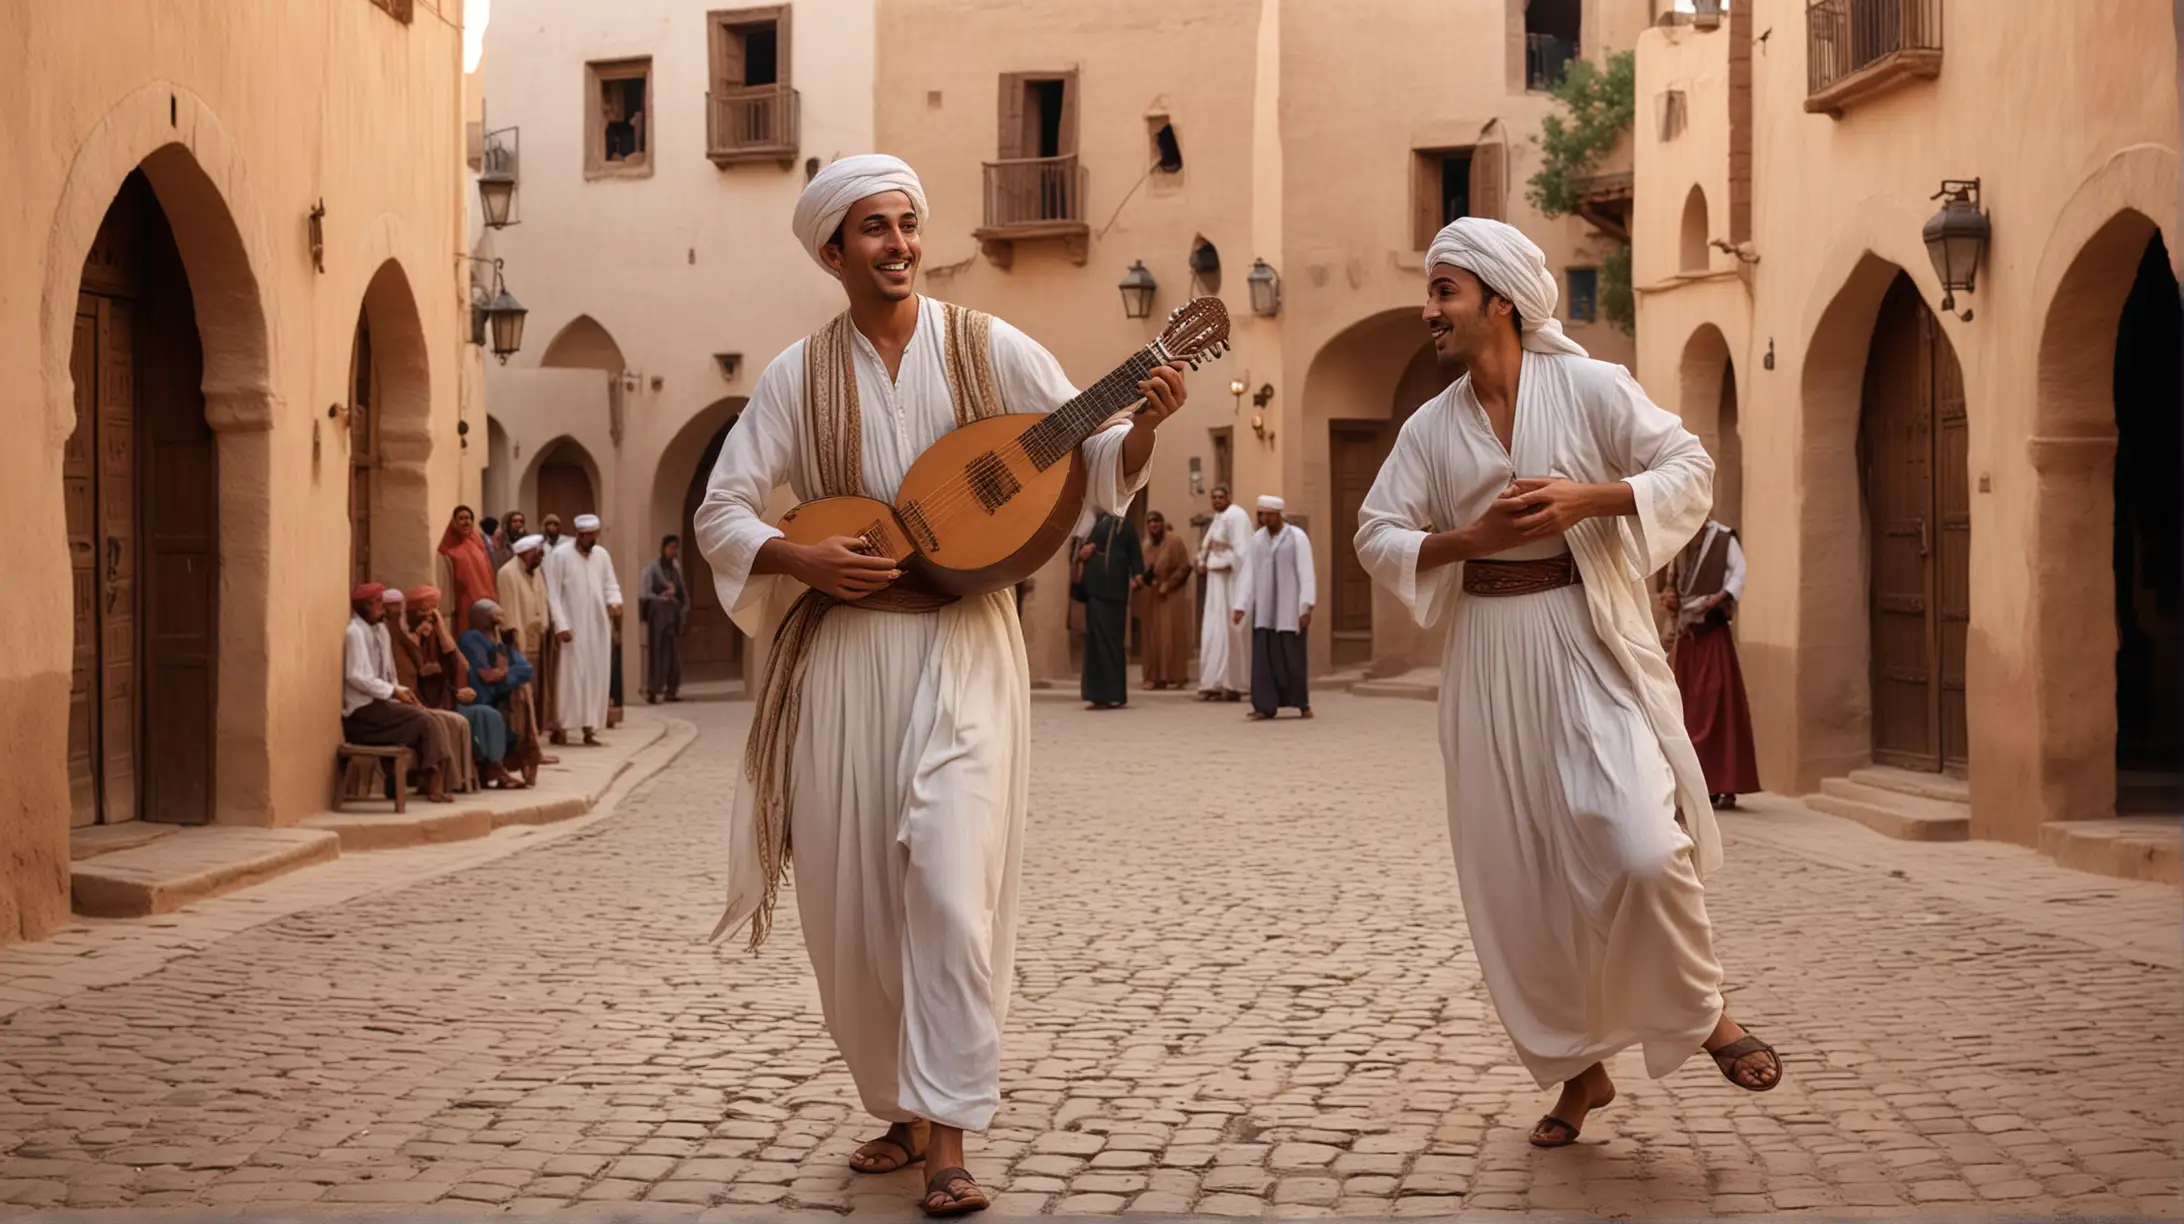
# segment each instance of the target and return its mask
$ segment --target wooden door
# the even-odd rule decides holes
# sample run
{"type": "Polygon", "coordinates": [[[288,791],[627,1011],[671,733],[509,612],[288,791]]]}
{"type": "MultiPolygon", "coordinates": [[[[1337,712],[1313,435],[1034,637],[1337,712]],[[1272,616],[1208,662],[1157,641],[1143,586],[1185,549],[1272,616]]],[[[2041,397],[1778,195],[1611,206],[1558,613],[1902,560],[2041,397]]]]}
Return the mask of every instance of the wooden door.
{"type": "Polygon", "coordinates": [[[132,175],[111,207],[84,270],[71,357],[78,425],[64,453],[64,493],[73,577],[75,645],[70,714],[69,757],[73,825],[144,818],[195,823],[211,816],[218,580],[214,441],[203,412],[201,352],[186,275],[157,200],[141,175],[132,175]]]}
{"type": "Polygon", "coordinates": [[[546,515],[558,515],[565,537],[573,537],[575,516],[598,511],[588,472],[570,455],[557,455],[541,466],[537,480],[537,496],[541,523],[546,515]]]}
{"type": "Polygon", "coordinates": [[[1884,299],[1871,343],[1865,379],[1861,445],[1868,519],[1873,753],[1879,763],[1930,771],[1962,768],[1966,759],[1964,658],[1969,619],[1969,520],[1965,404],[1961,374],[1950,345],[1908,277],[1899,277],[1884,299]]]}
{"type": "Polygon", "coordinates": [[[1385,455],[1388,426],[1385,422],[1338,421],[1330,423],[1330,465],[1333,500],[1331,528],[1335,567],[1332,584],[1333,619],[1330,628],[1334,662],[1338,665],[1369,661],[1372,650],[1372,583],[1353,547],[1362,505],[1385,455]]]}
{"type": "Polygon", "coordinates": [[[741,674],[741,634],[720,603],[710,567],[695,544],[694,515],[703,500],[717,455],[734,425],[732,421],[712,441],[701,456],[686,491],[679,531],[682,537],[680,566],[689,589],[690,603],[682,645],[684,677],[689,681],[739,678],[741,674]]]}
{"type": "Polygon", "coordinates": [[[379,433],[376,370],[368,321],[361,313],[353,337],[349,414],[350,448],[349,516],[352,534],[352,587],[373,581],[372,520],[375,491],[374,486],[379,457],[379,433]]]}

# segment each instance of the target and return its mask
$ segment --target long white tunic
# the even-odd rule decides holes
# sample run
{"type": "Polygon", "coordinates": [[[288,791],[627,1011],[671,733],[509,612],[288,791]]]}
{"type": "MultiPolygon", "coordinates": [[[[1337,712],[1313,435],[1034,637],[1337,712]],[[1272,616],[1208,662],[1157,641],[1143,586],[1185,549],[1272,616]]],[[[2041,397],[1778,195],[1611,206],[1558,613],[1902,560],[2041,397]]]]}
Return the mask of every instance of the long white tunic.
{"type": "MultiPolygon", "coordinates": [[[[807,658],[791,776],[790,828],[796,901],[827,1024],[870,1112],[892,1122],[916,1118],[983,1130],[999,1104],[1000,1039],[1011,985],[1020,843],[1028,801],[1029,668],[1012,594],[1004,590],[921,615],[837,607],[827,614],[807,658]]],[[[775,619],[803,588],[784,577],[751,575],[758,548],[781,533],[760,517],[770,490],[787,481],[800,501],[819,496],[800,341],[769,365],[721,452],[693,526],[724,605],[749,629],[763,606],[775,619]]],[[[853,341],[862,430],[861,477],[864,495],[890,501],[915,458],[956,424],[943,362],[944,319],[939,303],[926,299],[895,379],[861,333],[853,341]]],[[[1002,400],[1012,412],[1046,413],[1077,394],[1054,358],[1020,331],[995,319],[989,352],[1002,400]]],[[[739,926],[760,896],[752,785],[738,786],[731,826],[728,922],[739,926]]],[[[1117,425],[1084,442],[1089,510],[1122,515],[1145,476],[1126,481],[1120,465],[1126,426],[1117,425]]]]}
{"type": "Polygon", "coordinates": [[[1643,579],[1666,563],[1706,519],[1713,466],[1695,437],[1653,403],[1623,368],[1578,357],[1525,352],[1510,450],[1495,437],[1466,377],[1421,408],[1407,423],[1362,507],[1356,549],[1367,571],[1408,605],[1421,627],[1448,619],[1441,689],[1441,726],[1451,830],[1465,912],[1488,991],[1525,1065],[1545,1088],[1633,1044],[1643,1044],[1649,1075],[1664,1076],[1702,1046],[1723,1006],[1700,877],[1720,863],[1719,841],[1702,773],[1683,726],[1680,698],[1652,622],[1643,579]],[[1418,573],[1418,554],[1428,532],[1466,526],[1481,516],[1512,478],[1545,476],[1633,486],[1636,515],[1584,521],[1564,536],[1508,550],[1500,560],[1574,553],[1583,585],[1523,597],[1463,596],[1461,564],[1418,573]]]}
{"type": "Polygon", "coordinates": [[[1270,629],[1280,632],[1299,632],[1302,614],[1315,607],[1316,579],[1310,543],[1294,525],[1285,524],[1278,536],[1261,527],[1252,536],[1244,554],[1243,578],[1238,584],[1231,610],[1244,612],[1246,625],[1252,629],[1270,629]]]}
{"type": "Polygon", "coordinates": [[[606,727],[609,707],[613,642],[608,606],[621,606],[622,597],[606,547],[595,544],[588,555],[573,544],[550,552],[543,564],[551,619],[556,631],[568,630],[573,636],[557,653],[556,713],[560,729],[606,727]]]}
{"type": "Polygon", "coordinates": [[[1201,630],[1199,691],[1248,692],[1251,662],[1248,624],[1234,624],[1233,614],[1245,551],[1252,533],[1250,515],[1233,503],[1214,517],[1201,544],[1200,559],[1205,568],[1204,616],[1201,630]]]}

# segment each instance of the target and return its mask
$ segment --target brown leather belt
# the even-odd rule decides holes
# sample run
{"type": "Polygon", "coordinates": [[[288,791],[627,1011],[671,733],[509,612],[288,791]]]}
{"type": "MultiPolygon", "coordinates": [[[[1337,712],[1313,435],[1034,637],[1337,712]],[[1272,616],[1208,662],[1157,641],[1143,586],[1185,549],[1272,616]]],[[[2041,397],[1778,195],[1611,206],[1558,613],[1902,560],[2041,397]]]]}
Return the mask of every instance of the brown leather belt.
{"type": "Polygon", "coordinates": [[[1581,584],[1582,578],[1573,554],[1564,554],[1532,560],[1467,562],[1463,568],[1463,589],[1466,594],[1493,597],[1529,595],[1581,584]]]}

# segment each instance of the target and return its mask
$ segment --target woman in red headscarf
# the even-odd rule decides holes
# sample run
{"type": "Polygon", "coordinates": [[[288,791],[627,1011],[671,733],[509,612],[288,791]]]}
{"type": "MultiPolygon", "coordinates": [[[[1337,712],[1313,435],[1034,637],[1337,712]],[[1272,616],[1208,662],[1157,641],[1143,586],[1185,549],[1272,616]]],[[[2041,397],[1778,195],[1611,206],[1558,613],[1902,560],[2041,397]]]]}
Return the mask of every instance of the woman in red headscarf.
{"type": "Polygon", "coordinates": [[[476,528],[472,508],[458,505],[438,547],[438,552],[447,558],[453,603],[451,623],[467,624],[470,607],[479,599],[498,599],[495,571],[481,535],[476,528]]]}

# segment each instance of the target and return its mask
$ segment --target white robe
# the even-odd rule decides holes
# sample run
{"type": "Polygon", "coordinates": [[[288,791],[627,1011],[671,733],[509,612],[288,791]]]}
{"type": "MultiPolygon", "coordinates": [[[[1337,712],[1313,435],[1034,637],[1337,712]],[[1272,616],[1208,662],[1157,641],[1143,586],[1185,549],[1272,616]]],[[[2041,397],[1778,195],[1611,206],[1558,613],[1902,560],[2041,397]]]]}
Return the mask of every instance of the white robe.
{"type": "Polygon", "coordinates": [[[1244,611],[1246,626],[1251,629],[1270,629],[1280,632],[1300,632],[1302,615],[1315,607],[1316,579],[1310,543],[1293,524],[1285,524],[1279,536],[1273,536],[1263,527],[1254,532],[1244,553],[1243,577],[1238,584],[1231,611],[1244,611]]]}
{"type": "Polygon", "coordinates": [[[1510,451],[1497,440],[1465,377],[1409,419],[1362,507],[1356,545],[1365,569],[1406,604],[1422,627],[1448,617],[1440,706],[1450,825],[1467,922],[1490,995],[1525,1065],[1545,1088],[1630,1045],[1643,1044],[1649,1075],[1664,1076],[1700,1047],[1721,1014],[1720,978],[1700,878],[1720,864],[1719,840],[1702,773],[1683,725],[1680,696],[1656,635],[1644,582],[1692,536],[1710,509],[1712,464],[1696,438],[1650,400],[1623,368],[1584,358],[1525,352],[1510,451]],[[1557,476],[1591,484],[1624,480],[1634,488],[1636,515],[1583,521],[1563,536],[1511,549],[1498,560],[1574,553],[1583,585],[1520,597],[1463,596],[1461,563],[1419,574],[1418,554],[1428,532],[1463,527],[1479,518],[1513,477],[1557,476]]]}
{"type": "Polygon", "coordinates": [[[596,543],[588,556],[572,545],[551,551],[543,564],[551,620],[556,631],[569,631],[573,637],[557,650],[556,730],[605,728],[610,702],[613,641],[608,607],[621,605],[622,597],[607,548],[596,543]]]}
{"type": "MultiPolygon", "coordinates": [[[[1027,658],[1012,593],[1005,590],[920,615],[836,607],[827,614],[807,658],[793,761],[790,824],[796,902],[826,1021],[868,1111],[891,1122],[921,1118],[967,1129],[986,1128],[999,1104],[1000,1039],[1011,985],[1020,848],[1028,800],[1030,690],[1027,658]]],[[[785,577],[750,574],[759,548],[781,533],[760,517],[771,489],[787,481],[800,501],[819,496],[800,341],[769,365],[720,454],[693,526],[724,607],[757,632],[762,606],[776,620],[802,588],[785,577]]],[[[943,316],[939,303],[925,298],[895,381],[861,333],[853,340],[862,429],[861,474],[864,495],[890,501],[914,460],[956,424],[943,362],[943,316]]],[[[1053,356],[998,318],[991,328],[990,358],[1003,403],[1013,412],[1046,413],[1077,394],[1053,356]]],[[[728,923],[739,926],[757,904],[763,884],[757,861],[753,787],[746,776],[738,785],[731,822],[728,923]]],[[[1126,425],[1116,425],[1084,442],[1089,510],[1122,515],[1150,466],[1128,481],[1120,469],[1126,425]]]]}
{"type": "Polygon", "coordinates": [[[1218,514],[1208,526],[1199,554],[1204,567],[1205,595],[1201,633],[1199,691],[1249,692],[1251,659],[1248,624],[1236,625],[1232,616],[1244,559],[1243,554],[1253,531],[1248,513],[1233,503],[1218,514]]]}

